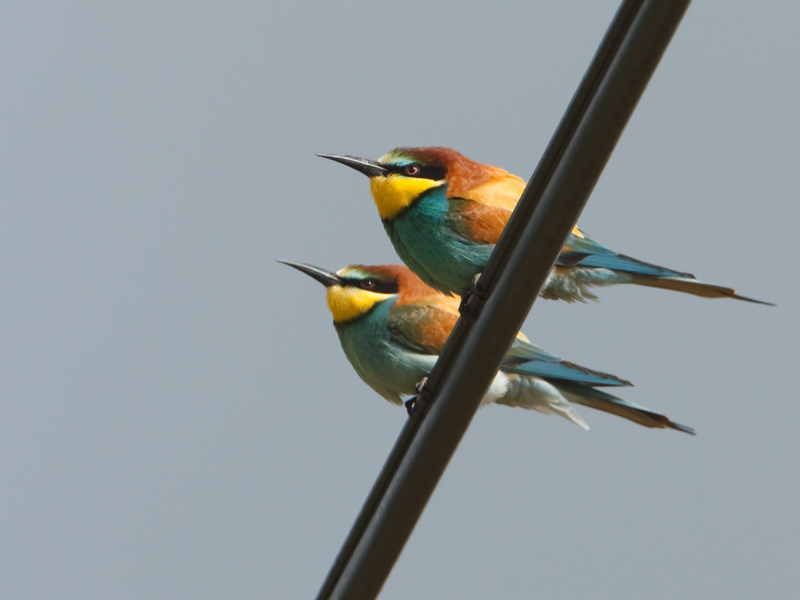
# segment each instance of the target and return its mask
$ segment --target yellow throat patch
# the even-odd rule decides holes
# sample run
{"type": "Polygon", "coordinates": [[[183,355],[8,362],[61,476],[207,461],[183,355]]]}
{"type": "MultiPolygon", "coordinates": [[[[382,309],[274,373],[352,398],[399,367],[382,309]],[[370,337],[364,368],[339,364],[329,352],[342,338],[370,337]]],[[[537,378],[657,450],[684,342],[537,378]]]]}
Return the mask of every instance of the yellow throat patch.
{"type": "Polygon", "coordinates": [[[367,312],[377,303],[388,299],[390,296],[386,294],[381,294],[357,288],[334,285],[327,289],[326,298],[328,307],[334,318],[334,323],[342,323],[355,318],[367,312]]]}
{"type": "Polygon", "coordinates": [[[371,192],[381,218],[385,220],[391,220],[411,204],[423,193],[431,188],[443,185],[445,181],[437,181],[426,179],[400,176],[392,174],[387,176],[377,176],[370,179],[371,192]]]}

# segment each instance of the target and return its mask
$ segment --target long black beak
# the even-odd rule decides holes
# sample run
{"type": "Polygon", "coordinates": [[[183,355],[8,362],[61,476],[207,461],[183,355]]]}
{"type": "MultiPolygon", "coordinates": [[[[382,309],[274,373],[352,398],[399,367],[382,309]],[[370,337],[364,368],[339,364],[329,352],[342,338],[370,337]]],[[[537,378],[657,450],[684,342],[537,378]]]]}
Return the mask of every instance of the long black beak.
{"type": "Polygon", "coordinates": [[[317,156],[335,161],[350,167],[369,177],[387,175],[391,172],[386,167],[375,161],[346,155],[330,154],[318,153],[317,156]]]}
{"type": "Polygon", "coordinates": [[[332,286],[341,284],[341,279],[338,275],[310,265],[286,260],[275,259],[280,263],[290,266],[308,275],[323,284],[326,288],[332,286]]]}

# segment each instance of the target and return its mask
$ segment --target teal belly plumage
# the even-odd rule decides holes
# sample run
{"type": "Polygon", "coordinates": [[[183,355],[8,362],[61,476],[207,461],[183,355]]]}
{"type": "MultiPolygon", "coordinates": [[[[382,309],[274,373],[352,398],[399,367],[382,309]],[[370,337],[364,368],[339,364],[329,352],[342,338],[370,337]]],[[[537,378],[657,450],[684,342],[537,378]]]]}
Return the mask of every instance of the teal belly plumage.
{"type": "Polygon", "coordinates": [[[384,226],[399,256],[425,283],[443,293],[450,295],[454,293],[462,295],[468,290],[473,276],[483,270],[494,248],[493,244],[482,244],[469,240],[457,232],[446,194],[446,186],[432,189],[392,221],[383,220],[384,226]]]}
{"type": "Polygon", "coordinates": [[[372,310],[353,321],[335,325],[343,349],[348,359],[362,380],[379,394],[391,402],[398,404],[402,403],[401,395],[412,395],[416,393],[416,385],[429,374],[438,357],[434,355],[412,352],[406,347],[400,345],[393,339],[387,326],[389,310],[397,299],[393,298],[375,306],[372,310]]]}

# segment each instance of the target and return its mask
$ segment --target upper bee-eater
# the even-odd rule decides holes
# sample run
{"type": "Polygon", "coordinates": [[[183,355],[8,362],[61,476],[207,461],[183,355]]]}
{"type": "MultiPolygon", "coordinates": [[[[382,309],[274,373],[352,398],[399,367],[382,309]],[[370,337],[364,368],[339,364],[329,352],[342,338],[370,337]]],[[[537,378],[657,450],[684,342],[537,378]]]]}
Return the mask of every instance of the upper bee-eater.
{"type": "MultiPolygon", "coordinates": [[[[459,316],[457,299],[440,293],[425,284],[406,267],[395,265],[371,266],[348,266],[334,273],[301,263],[280,260],[322,283],[327,289],[327,303],[346,356],[362,380],[391,403],[402,404],[402,396],[414,395],[419,383],[430,373],[459,316]]],[[[587,425],[571,404],[579,404],[620,416],[646,427],[669,428],[694,434],[693,429],[673,422],[668,418],[597,389],[602,386],[623,386],[632,384],[615,376],[587,369],[565,361],[531,343],[520,333],[505,358],[482,404],[496,403],[536,410],[540,412],[559,415],[586,429],[587,425]]]]}
{"type": "MultiPolygon", "coordinates": [[[[400,258],[428,285],[446,294],[464,295],[470,288],[473,278],[482,271],[525,187],[522,179],[502,169],[474,161],[454,150],[442,147],[396,148],[376,161],[344,155],[318,154],[351,167],[370,177],[371,192],[384,226],[400,258]]],[[[733,289],[701,282],[692,275],[643,262],[618,253],[588,236],[575,226],[541,292],[542,297],[569,301],[596,299],[590,287],[626,283],[669,289],[710,298],[728,297],[763,304],[771,304],[738,295],[733,289]]]]}

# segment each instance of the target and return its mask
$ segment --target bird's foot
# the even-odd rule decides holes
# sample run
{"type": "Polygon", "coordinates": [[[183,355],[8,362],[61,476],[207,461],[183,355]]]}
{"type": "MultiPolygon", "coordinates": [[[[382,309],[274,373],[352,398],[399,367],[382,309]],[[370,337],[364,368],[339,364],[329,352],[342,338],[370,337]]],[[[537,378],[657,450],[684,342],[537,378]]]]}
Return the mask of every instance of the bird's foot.
{"type": "Polygon", "coordinates": [[[411,398],[404,403],[407,410],[408,415],[411,416],[415,409],[417,404],[418,398],[424,397],[425,392],[424,388],[426,383],[429,377],[425,376],[415,385],[415,389],[417,393],[417,395],[411,398]]]}
{"type": "Polygon", "coordinates": [[[487,297],[486,292],[480,288],[479,281],[481,274],[479,273],[474,275],[470,283],[469,290],[462,297],[459,307],[460,314],[469,318],[474,321],[477,317],[483,304],[487,297]],[[474,296],[478,301],[471,304],[470,301],[474,296]]]}
{"type": "Polygon", "coordinates": [[[416,405],[417,399],[416,395],[405,402],[404,404],[406,408],[409,417],[411,417],[414,411],[416,405]]]}

